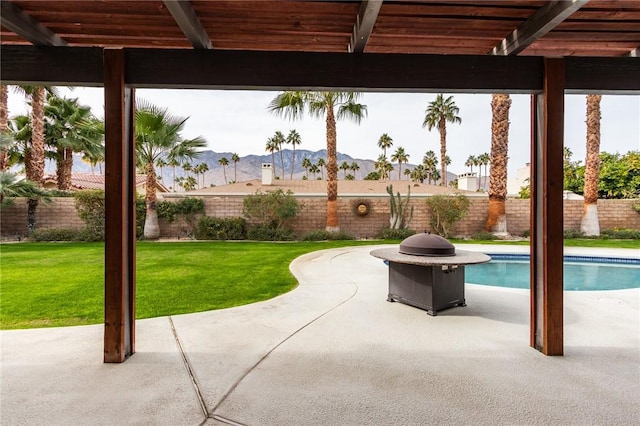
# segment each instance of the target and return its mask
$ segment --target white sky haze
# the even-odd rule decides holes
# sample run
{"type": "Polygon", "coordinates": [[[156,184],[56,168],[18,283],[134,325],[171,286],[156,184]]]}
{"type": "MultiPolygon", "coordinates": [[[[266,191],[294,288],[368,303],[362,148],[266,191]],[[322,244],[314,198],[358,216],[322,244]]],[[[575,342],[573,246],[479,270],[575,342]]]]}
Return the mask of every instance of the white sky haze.
{"type": "MultiPolygon", "coordinates": [[[[326,147],[324,120],[308,117],[293,122],[269,113],[266,106],[279,92],[230,90],[224,91],[149,89],[137,89],[137,96],[169,109],[173,115],[189,117],[183,135],[188,138],[204,136],[210,149],[217,152],[235,152],[242,156],[250,154],[265,154],[265,143],[278,129],[286,134],[291,129],[295,129],[301,134],[302,144],[297,148],[315,151],[326,147]]],[[[380,136],[386,132],[393,140],[393,146],[388,152],[388,157],[400,145],[410,154],[410,163],[418,164],[427,150],[434,150],[439,158],[439,135],[436,129],[430,131],[422,127],[427,105],[436,98],[436,94],[396,93],[364,93],[359,101],[368,106],[368,116],[358,125],[349,121],[337,122],[338,151],[360,159],[376,159],[382,151],[376,146],[380,136]]],[[[447,170],[459,174],[469,170],[463,165],[468,156],[490,151],[491,94],[454,94],[454,101],[460,110],[461,124],[447,124],[447,151],[453,162],[447,170]]],[[[625,153],[630,150],[640,150],[640,96],[605,95],[602,100],[601,151],[625,153]]],[[[509,176],[515,176],[516,170],[529,161],[530,139],[530,95],[512,95],[512,105],[510,111],[509,159],[509,176]]],[[[584,95],[566,95],[565,100],[565,145],[573,151],[575,160],[584,160],[586,139],[585,115],[586,103],[584,95]]],[[[103,119],[103,88],[76,88],[72,91],[61,87],[60,95],[79,98],[80,103],[91,107],[94,114],[103,119]]],[[[9,91],[9,116],[24,114],[27,110],[23,96],[9,91]]]]}

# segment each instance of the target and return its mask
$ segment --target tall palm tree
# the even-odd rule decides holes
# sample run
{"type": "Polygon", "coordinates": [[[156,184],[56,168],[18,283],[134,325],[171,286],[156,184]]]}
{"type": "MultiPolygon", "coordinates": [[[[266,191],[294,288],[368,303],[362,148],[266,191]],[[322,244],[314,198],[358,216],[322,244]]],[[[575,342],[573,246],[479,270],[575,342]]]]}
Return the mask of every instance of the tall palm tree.
{"type": "Polygon", "coordinates": [[[276,140],[273,137],[269,138],[268,137],[265,148],[266,151],[271,153],[271,157],[272,173],[275,177],[275,152],[278,151],[278,144],[276,140]]]}
{"type": "Polygon", "coordinates": [[[321,179],[324,180],[324,168],[325,168],[327,164],[324,158],[320,158],[317,160],[317,164],[320,174],[321,172],[321,179]]]}
{"type": "MultiPolygon", "coordinates": [[[[8,133],[8,87],[5,85],[0,85],[0,135],[8,133]]],[[[8,166],[8,147],[4,147],[0,149],[0,171],[4,171],[8,166]]]]}
{"type": "Polygon", "coordinates": [[[222,157],[218,160],[218,164],[220,164],[221,165],[223,169],[223,173],[225,182],[226,185],[227,183],[226,170],[226,166],[228,166],[229,162],[227,158],[226,157],[222,157]]]}
{"type": "Polygon", "coordinates": [[[399,166],[398,173],[399,179],[397,180],[401,180],[402,170],[402,163],[407,163],[409,160],[409,154],[406,153],[403,147],[398,147],[395,152],[391,157],[391,161],[399,163],[398,164],[398,168],[399,166]]]}
{"type": "Polygon", "coordinates": [[[198,165],[199,172],[202,176],[202,188],[206,187],[205,186],[205,176],[207,171],[209,171],[209,167],[208,164],[203,162],[198,165]]]}
{"type": "Polygon", "coordinates": [[[158,167],[160,171],[159,175],[159,179],[162,180],[163,180],[163,170],[168,164],[165,160],[164,158],[159,158],[156,162],[156,167],[158,167]]]}
{"type": "Polygon", "coordinates": [[[85,153],[90,157],[95,157],[104,152],[104,123],[96,118],[91,113],[91,108],[79,104],[78,99],[61,98],[49,93],[45,107],[45,115],[47,119],[45,137],[47,144],[55,150],[55,154],[57,169],[57,186],[59,190],[70,190],[73,164],[73,155],[76,151],[85,153]]]}
{"type": "Polygon", "coordinates": [[[356,178],[356,173],[360,168],[360,167],[357,162],[352,162],[350,166],[350,170],[354,172],[354,181],[356,178]]]}
{"type": "Polygon", "coordinates": [[[383,181],[387,178],[389,177],[389,172],[394,169],[393,168],[393,167],[386,157],[382,154],[378,157],[378,158],[376,162],[374,164],[375,169],[380,171],[380,176],[383,181]]]}
{"type": "Polygon", "coordinates": [[[484,153],[476,156],[476,161],[479,168],[478,190],[485,187],[482,181],[482,166],[486,167],[484,175],[486,181],[488,177],[487,172],[487,167],[490,162],[490,153],[484,153]]]}
{"type": "Polygon", "coordinates": [[[280,156],[282,173],[281,177],[284,181],[285,171],[284,162],[283,157],[282,146],[286,141],[286,139],[284,135],[281,131],[276,131],[273,137],[273,141],[277,147],[277,151],[279,152],[280,156]]]}
{"type": "Polygon", "coordinates": [[[403,173],[407,178],[408,181],[411,178],[412,170],[408,168],[406,168],[403,173]]]}
{"type": "Polygon", "coordinates": [[[319,168],[317,164],[311,164],[310,168],[309,169],[310,172],[314,174],[313,175],[314,180],[316,179],[316,175],[319,171],[319,168]]]}
{"type": "Polygon", "coordinates": [[[430,150],[426,152],[424,158],[423,156],[423,161],[424,171],[426,175],[428,180],[428,184],[431,184],[431,180],[434,179],[434,182],[436,181],[435,176],[437,170],[438,160],[436,155],[434,151],[430,150]]]}
{"type": "Polygon", "coordinates": [[[202,153],[197,150],[206,146],[206,141],[200,137],[192,139],[183,139],[180,134],[183,129],[188,118],[175,117],[170,114],[167,108],[162,108],[142,100],[138,100],[135,115],[135,132],[137,161],[146,172],[146,192],[145,196],[146,214],[144,229],[144,239],[157,239],[160,235],[157,212],[156,180],[155,163],[159,158],[164,157],[179,159],[183,158],[194,159],[202,153]]]}
{"type": "Polygon", "coordinates": [[[387,133],[383,133],[379,139],[378,143],[378,147],[379,147],[383,150],[383,154],[385,158],[386,156],[386,152],[387,148],[390,148],[393,144],[393,140],[387,133]]]}
{"type": "Polygon", "coordinates": [[[446,123],[458,124],[462,121],[459,115],[459,109],[453,100],[453,96],[450,96],[445,99],[443,94],[439,94],[436,99],[429,104],[425,112],[425,116],[422,127],[427,127],[430,132],[436,125],[440,134],[441,154],[441,166],[442,186],[446,186],[446,163],[445,159],[446,153],[446,123]]]}
{"type": "Polygon", "coordinates": [[[339,169],[343,171],[344,178],[346,179],[347,171],[350,170],[350,165],[348,162],[344,161],[340,164],[339,169]]]}
{"type": "Polygon", "coordinates": [[[308,180],[308,176],[309,170],[312,164],[310,159],[308,157],[304,157],[302,161],[302,166],[305,170],[306,176],[308,180]]]}
{"type": "Polygon", "coordinates": [[[296,145],[301,145],[301,137],[299,133],[294,129],[289,132],[287,136],[286,143],[292,145],[292,154],[291,173],[290,178],[292,181],[294,172],[295,160],[295,153],[296,145]]]}
{"type": "Polygon", "coordinates": [[[600,128],[601,112],[600,107],[601,95],[595,94],[586,96],[587,110],[586,114],[587,132],[584,189],[584,206],[580,229],[582,233],[588,236],[596,236],[600,235],[597,204],[598,198],[598,193],[600,153],[600,128]]]}
{"type": "Polygon", "coordinates": [[[428,178],[429,176],[425,167],[423,164],[419,164],[411,171],[410,176],[412,180],[412,181],[417,182],[424,183],[424,180],[428,178]]]}
{"type": "Polygon", "coordinates": [[[336,120],[347,118],[353,119],[358,124],[366,114],[366,106],[356,102],[361,94],[352,92],[320,92],[298,91],[287,91],[279,94],[269,105],[269,110],[290,119],[296,119],[301,117],[307,108],[311,116],[318,118],[324,117],[326,125],[327,155],[328,162],[327,167],[327,219],[326,230],[331,231],[339,231],[339,225],[337,201],[338,188],[337,181],[337,145],[336,120]]]}
{"type": "Polygon", "coordinates": [[[180,165],[180,164],[177,158],[172,157],[168,157],[167,165],[171,167],[172,167],[172,186],[173,192],[177,192],[176,189],[176,182],[177,184],[176,177],[176,167],[180,165]]]}
{"type": "Polygon", "coordinates": [[[466,161],[465,164],[465,166],[470,167],[470,173],[473,173],[473,167],[476,165],[477,161],[476,157],[472,155],[470,155],[466,161]]]}
{"type": "Polygon", "coordinates": [[[505,206],[507,194],[507,174],[508,152],[509,122],[509,110],[512,102],[508,94],[493,94],[491,105],[492,109],[491,146],[490,163],[491,161],[491,169],[489,185],[489,210],[485,230],[494,233],[507,233],[507,222],[505,206]]]}
{"type": "Polygon", "coordinates": [[[234,165],[234,182],[237,182],[237,164],[240,160],[240,156],[236,153],[232,153],[231,157],[231,161],[233,161],[234,165]]]}

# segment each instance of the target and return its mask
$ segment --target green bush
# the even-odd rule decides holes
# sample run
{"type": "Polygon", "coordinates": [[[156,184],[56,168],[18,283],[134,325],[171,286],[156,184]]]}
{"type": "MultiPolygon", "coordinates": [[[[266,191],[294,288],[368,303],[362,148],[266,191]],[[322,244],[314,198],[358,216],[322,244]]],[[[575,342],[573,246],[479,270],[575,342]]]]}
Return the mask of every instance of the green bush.
{"type": "Polygon", "coordinates": [[[472,239],[474,240],[485,241],[489,241],[498,239],[498,237],[490,232],[481,231],[472,235],[472,239]]]}
{"type": "Polygon", "coordinates": [[[56,241],[81,242],[87,242],[100,241],[104,240],[104,236],[97,235],[89,229],[59,228],[53,228],[49,229],[38,229],[33,231],[29,236],[30,240],[38,242],[52,242],[56,241]]]}
{"type": "Polygon", "coordinates": [[[203,216],[198,220],[195,232],[195,238],[199,240],[240,240],[245,239],[245,222],[244,218],[222,218],[203,216]]]}
{"type": "Polygon", "coordinates": [[[294,240],[294,235],[291,229],[284,227],[280,228],[274,227],[269,224],[258,224],[249,228],[247,232],[247,238],[251,240],[262,241],[289,241],[294,240]]]}
{"type": "Polygon", "coordinates": [[[146,203],[144,197],[138,196],[136,199],[136,239],[143,239],[144,235],[144,225],[146,217],[146,203]]]}
{"type": "Polygon", "coordinates": [[[180,215],[184,217],[186,221],[192,220],[195,214],[204,212],[204,202],[202,199],[198,198],[187,197],[174,202],[166,201],[157,202],[157,213],[159,218],[163,218],[170,223],[175,221],[176,217],[180,215]]]}
{"type": "Polygon", "coordinates": [[[602,239],[640,239],[640,230],[614,228],[616,229],[610,229],[602,230],[600,237],[602,239]]]}
{"type": "Polygon", "coordinates": [[[584,236],[579,230],[573,229],[565,229],[564,232],[564,238],[567,239],[571,239],[584,238],[584,236]]]}
{"type": "Polygon", "coordinates": [[[430,223],[434,232],[446,239],[449,235],[450,229],[456,223],[465,217],[468,213],[470,201],[465,195],[459,194],[453,196],[435,195],[427,198],[426,203],[431,211],[431,219],[430,223]]]}
{"type": "Polygon", "coordinates": [[[411,235],[415,234],[415,231],[407,228],[401,229],[396,229],[384,228],[377,234],[377,238],[385,240],[403,240],[411,235]]]}
{"type": "Polygon", "coordinates": [[[632,205],[632,209],[638,213],[640,214],[640,203],[636,203],[632,205]]]}
{"type": "Polygon", "coordinates": [[[305,234],[302,238],[303,241],[320,241],[343,240],[351,240],[355,239],[353,236],[345,232],[332,232],[324,230],[316,230],[305,234]]]}
{"type": "Polygon", "coordinates": [[[291,191],[284,192],[282,189],[277,190],[264,193],[258,191],[254,194],[245,197],[243,203],[243,215],[253,223],[249,227],[247,233],[248,238],[255,240],[278,241],[293,240],[293,232],[289,225],[292,219],[295,218],[301,207],[291,191]]]}
{"type": "Polygon", "coordinates": [[[74,194],[75,202],[75,207],[80,218],[85,222],[88,232],[92,233],[95,237],[94,241],[104,240],[105,214],[105,194],[104,190],[83,190],[78,191],[74,194]]]}
{"type": "Polygon", "coordinates": [[[527,238],[529,238],[531,233],[530,230],[526,230],[522,233],[522,237],[527,238]]]}

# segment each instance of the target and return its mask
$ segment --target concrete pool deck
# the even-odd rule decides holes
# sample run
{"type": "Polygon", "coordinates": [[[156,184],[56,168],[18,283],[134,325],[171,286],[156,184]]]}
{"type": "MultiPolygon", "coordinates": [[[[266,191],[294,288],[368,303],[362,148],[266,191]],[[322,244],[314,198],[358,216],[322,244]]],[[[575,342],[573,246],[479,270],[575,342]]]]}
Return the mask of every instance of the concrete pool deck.
{"type": "MultiPolygon", "coordinates": [[[[296,259],[289,267],[301,284],[293,291],[270,300],[236,308],[136,321],[137,351],[125,364],[102,364],[102,325],[43,329],[1,331],[0,424],[5,425],[208,425],[231,424],[258,425],[320,425],[525,424],[639,424],[640,414],[640,289],[565,293],[565,357],[546,357],[529,347],[529,291],[467,284],[466,291],[467,307],[449,309],[432,318],[422,311],[403,304],[387,302],[387,266],[369,254],[373,246],[316,251],[296,259]]],[[[640,257],[638,250],[566,248],[566,254],[640,257]]],[[[528,253],[528,246],[467,246],[463,249],[491,252],[528,253]]]]}

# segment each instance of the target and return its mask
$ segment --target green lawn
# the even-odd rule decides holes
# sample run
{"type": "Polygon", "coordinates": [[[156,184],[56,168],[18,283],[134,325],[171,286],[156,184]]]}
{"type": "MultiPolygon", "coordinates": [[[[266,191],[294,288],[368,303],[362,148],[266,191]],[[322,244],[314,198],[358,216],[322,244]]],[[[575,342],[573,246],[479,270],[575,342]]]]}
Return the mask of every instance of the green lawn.
{"type": "MultiPolygon", "coordinates": [[[[325,242],[265,243],[253,242],[177,242],[161,243],[141,242],[137,244],[137,318],[144,318],[201,311],[231,307],[268,299],[292,289],[297,283],[288,268],[291,261],[302,254],[321,249],[358,245],[377,244],[381,241],[333,241],[325,242]]],[[[93,324],[103,322],[103,287],[104,243],[21,243],[0,245],[0,329],[6,329],[93,324]]],[[[569,246],[640,248],[640,240],[568,240],[564,243],[569,246]]],[[[480,241],[454,241],[458,243],[499,243],[480,241]]],[[[517,244],[528,245],[526,241],[517,244]]]]}

